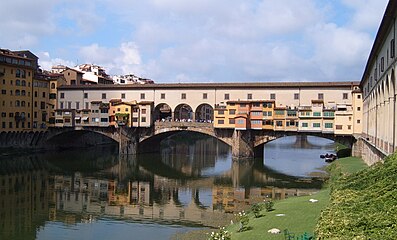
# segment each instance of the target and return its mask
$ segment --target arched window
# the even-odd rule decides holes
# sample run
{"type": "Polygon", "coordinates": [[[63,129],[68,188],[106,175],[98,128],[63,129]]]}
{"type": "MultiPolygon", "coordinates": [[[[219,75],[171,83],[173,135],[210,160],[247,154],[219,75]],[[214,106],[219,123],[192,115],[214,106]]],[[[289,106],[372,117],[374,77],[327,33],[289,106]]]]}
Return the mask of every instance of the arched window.
{"type": "Polygon", "coordinates": [[[16,72],[16,77],[21,77],[21,73],[20,69],[17,69],[16,72]]]}
{"type": "Polygon", "coordinates": [[[21,70],[21,76],[22,78],[26,78],[26,71],[25,70],[21,70]]]}
{"type": "Polygon", "coordinates": [[[20,86],[21,85],[21,81],[18,79],[17,79],[15,84],[17,85],[15,86],[20,86]]]}
{"type": "Polygon", "coordinates": [[[21,101],[21,107],[25,107],[26,103],[25,101],[21,101]]]}
{"type": "Polygon", "coordinates": [[[21,83],[22,86],[26,86],[26,81],[24,80],[22,80],[21,83]]]}
{"type": "Polygon", "coordinates": [[[15,107],[20,107],[20,102],[21,101],[17,100],[15,102],[15,107]]]}
{"type": "Polygon", "coordinates": [[[16,96],[20,96],[20,90],[15,90],[15,94],[16,96]]]}
{"type": "Polygon", "coordinates": [[[24,90],[22,90],[21,93],[22,96],[25,96],[26,95],[26,91],[24,90]]]}
{"type": "Polygon", "coordinates": [[[51,89],[55,89],[55,83],[51,83],[51,89]]]}

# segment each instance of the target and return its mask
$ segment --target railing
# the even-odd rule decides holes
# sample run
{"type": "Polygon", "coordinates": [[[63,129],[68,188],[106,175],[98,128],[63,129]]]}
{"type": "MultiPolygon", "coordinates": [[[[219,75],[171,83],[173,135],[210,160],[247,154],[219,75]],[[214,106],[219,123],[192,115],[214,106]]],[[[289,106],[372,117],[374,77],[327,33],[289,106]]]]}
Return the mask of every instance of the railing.
{"type": "Polygon", "coordinates": [[[155,122],[154,124],[155,128],[161,128],[180,127],[203,127],[212,128],[213,126],[213,124],[208,122],[187,122],[167,121],[163,122],[161,121],[159,122],[155,122]]]}

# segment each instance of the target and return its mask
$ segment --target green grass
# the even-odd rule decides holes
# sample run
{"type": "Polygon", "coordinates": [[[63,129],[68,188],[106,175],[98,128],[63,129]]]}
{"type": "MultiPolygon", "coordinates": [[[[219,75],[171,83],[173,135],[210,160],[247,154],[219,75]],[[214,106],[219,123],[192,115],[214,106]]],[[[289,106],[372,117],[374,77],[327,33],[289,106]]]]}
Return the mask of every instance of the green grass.
{"type": "MultiPolygon", "coordinates": [[[[266,232],[270,229],[275,228],[282,230],[286,229],[298,236],[302,235],[304,232],[313,233],[320,217],[321,211],[329,205],[330,201],[330,188],[326,185],[323,189],[313,195],[300,197],[294,197],[279,201],[276,201],[274,207],[275,210],[270,212],[262,211],[263,216],[259,218],[255,218],[251,212],[249,225],[252,229],[244,232],[237,232],[239,228],[238,224],[229,225],[226,230],[231,231],[232,239],[270,239],[284,239],[284,234],[273,234],[266,232]],[[319,200],[315,203],[308,202],[311,198],[319,200]],[[276,214],[285,214],[285,216],[276,216],[276,214]]],[[[359,158],[351,157],[342,158],[329,165],[328,169],[331,175],[330,181],[337,181],[340,177],[349,175],[365,168],[366,168],[366,164],[359,158]]]]}
{"type": "Polygon", "coordinates": [[[305,232],[313,232],[318,218],[320,215],[321,210],[327,206],[329,199],[329,189],[324,189],[315,194],[309,196],[288,198],[284,200],[275,202],[274,208],[275,210],[270,212],[262,211],[263,216],[259,218],[255,218],[251,214],[249,225],[252,229],[244,232],[237,232],[238,228],[238,224],[229,225],[228,230],[232,232],[232,239],[284,239],[284,234],[273,234],[266,232],[272,228],[277,228],[281,230],[287,229],[291,232],[301,235],[305,232]],[[308,202],[311,198],[319,200],[318,202],[314,203],[308,202]],[[276,216],[276,214],[285,214],[285,216],[276,216]]]}
{"type": "Polygon", "coordinates": [[[355,157],[345,157],[347,158],[342,158],[335,161],[329,166],[332,168],[334,168],[341,170],[339,171],[345,175],[346,175],[354,173],[364,169],[368,167],[362,160],[362,159],[355,157]]]}
{"type": "MultiPolygon", "coordinates": [[[[331,193],[330,204],[322,213],[316,228],[317,235],[323,239],[388,239],[393,240],[397,238],[397,153],[386,158],[383,163],[378,163],[361,171],[346,176],[342,175],[331,183],[331,193]]],[[[346,165],[346,169],[356,169],[360,166],[353,166],[346,165]]]]}

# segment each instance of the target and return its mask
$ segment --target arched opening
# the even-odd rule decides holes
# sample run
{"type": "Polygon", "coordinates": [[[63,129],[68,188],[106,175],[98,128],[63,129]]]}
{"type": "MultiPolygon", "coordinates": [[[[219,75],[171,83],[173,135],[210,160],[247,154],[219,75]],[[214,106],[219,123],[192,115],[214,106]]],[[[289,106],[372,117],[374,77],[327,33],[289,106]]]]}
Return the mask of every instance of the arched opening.
{"type": "Polygon", "coordinates": [[[154,120],[157,121],[168,121],[172,120],[172,113],[171,108],[168,104],[164,103],[160,103],[155,107],[154,114],[154,120]]]}
{"type": "Polygon", "coordinates": [[[55,89],[55,83],[51,83],[51,89],[55,89]]]}
{"type": "Polygon", "coordinates": [[[174,115],[174,120],[177,121],[192,121],[194,116],[194,114],[191,107],[189,105],[185,104],[180,104],[175,108],[174,115]]]}
{"type": "Polygon", "coordinates": [[[201,104],[196,108],[195,115],[195,120],[198,122],[212,122],[214,118],[213,109],[213,107],[208,104],[201,104]]]}

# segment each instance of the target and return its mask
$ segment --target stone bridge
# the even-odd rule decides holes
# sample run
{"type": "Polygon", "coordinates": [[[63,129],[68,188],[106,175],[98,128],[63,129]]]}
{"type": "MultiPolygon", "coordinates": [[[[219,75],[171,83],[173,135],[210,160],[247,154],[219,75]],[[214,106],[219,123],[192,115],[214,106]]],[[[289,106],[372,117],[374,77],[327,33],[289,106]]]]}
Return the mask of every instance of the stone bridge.
{"type": "MultiPolygon", "coordinates": [[[[2,132],[0,135],[0,142],[2,147],[7,147],[11,146],[18,147],[45,148],[52,145],[56,139],[69,134],[70,136],[69,142],[75,141],[73,134],[80,134],[80,136],[89,133],[94,133],[103,135],[113,140],[119,144],[119,150],[120,154],[135,154],[138,152],[152,152],[159,151],[160,145],[160,141],[178,132],[186,131],[195,132],[211,136],[231,146],[232,150],[232,156],[235,158],[242,158],[263,157],[263,148],[265,143],[285,136],[298,135],[309,135],[327,138],[351,147],[356,140],[352,135],[342,136],[317,132],[304,132],[282,131],[260,130],[246,130],[224,129],[214,128],[212,123],[184,122],[156,122],[151,128],[107,127],[74,127],[52,128],[45,132],[20,132],[8,133],[2,132]]],[[[89,139],[95,141],[95,136],[89,139]]]]}

